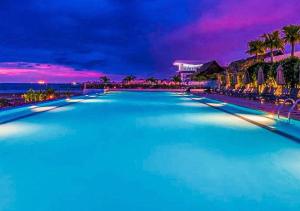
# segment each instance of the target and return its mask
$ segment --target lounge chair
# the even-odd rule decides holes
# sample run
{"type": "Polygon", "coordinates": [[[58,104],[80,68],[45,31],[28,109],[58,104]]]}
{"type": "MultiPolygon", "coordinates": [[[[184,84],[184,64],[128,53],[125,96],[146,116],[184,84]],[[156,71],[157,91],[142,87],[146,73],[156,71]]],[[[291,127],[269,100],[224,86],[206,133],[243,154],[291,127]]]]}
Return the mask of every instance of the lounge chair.
{"type": "Polygon", "coordinates": [[[226,95],[231,96],[231,95],[234,90],[233,88],[228,88],[224,91],[224,95],[226,95]]]}
{"type": "Polygon", "coordinates": [[[243,93],[245,89],[245,87],[242,87],[240,88],[234,92],[234,96],[237,97],[242,97],[243,93]]]}
{"type": "Polygon", "coordinates": [[[290,93],[289,98],[291,98],[295,100],[297,100],[299,93],[299,88],[292,88],[290,93]]]}
{"type": "Polygon", "coordinates": [[[257,88],[252,88],[252,90],[248,93],[246,93],[248,94],[244,96],[247,98],[252,99],[254,100],[258,98],[259,97],[259,93],[257,88]]]}
{"type": "MultiPolygon", "coordinates": [[[[291,88],[288,93],[283,93],[282,95],[278,96],[276,100],[278,101],[283,100],[290,98],[296,100],[298,97],[299,92],[299,88],[291,88]]],[[[285,89],[284,91],[286,91],[285,89]]]]}
{"type": "Polygon", "coordinates": [[[275,95],[276,89],[272,87],[272,88],[267,89],[266,91],[261,94],[260,99],[267,101],[276,101],[276,97],[275,95]]]}
{"type": "Polygon", "coordinates": [[[247,87],[249,88],[244,89],[243,94],[242,92],[241,97],[246,97],[250,94],[253,89],[252,87],[247,87]]]}
{"type": "Polygon", "coordinates": [[[226,87],[222,87],[216,92],[219,94],[224,94],[224,92],[226,89],[226,87]]]}

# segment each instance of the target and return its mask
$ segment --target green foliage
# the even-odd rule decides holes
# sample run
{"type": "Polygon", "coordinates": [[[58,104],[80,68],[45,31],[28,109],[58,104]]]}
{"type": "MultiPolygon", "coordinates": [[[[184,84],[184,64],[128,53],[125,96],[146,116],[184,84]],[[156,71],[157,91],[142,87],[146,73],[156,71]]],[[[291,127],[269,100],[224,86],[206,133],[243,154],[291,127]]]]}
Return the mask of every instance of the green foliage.
{"type": "Polygon", "coordinates": [[[271,33],[267,33],[262,36],[264,39],[264,43],[267,48],[271,50],[279,49],[282,50],[284,49],[284,42],[281,38],[280,36],[280,32],[279,31],[275,31],[271,33]]]}
{"type": "Polygon", "coordinates": [[[181,81],[181,79],[180,75],[176,75],[172,77],[172,81],[178,83],[182,82],[181,81]]]}
{"type": "Polygon", "coordinates": [[[47,100],[53,99],[55,96],[55,91],[53,89],[49,88],[44,91],[36,91],[32,89],[30,89],[24,94],[22,96],[26,103],[27,102],[35,102],[47,100]]]}
{"type": "Polygon", "coordinates": [[[220,77],[221,85],[227,84],[226,83],[226,75],[221,75],[220,77]]]}
{"type": "Polygon", "coordinates": [[[283,28],[284,38],[285,42],[289,43],[294,42],[300,41],[300,26],[298,25],[289,25],[284,27],[283,28]]]}
{"type": "Polygon", "coordinates": [[[299,82],[299,75],[300,59],[298,58],[292,57],[287,59],[286,59],[279,62],[273,63],[260,62],[253,65],[248,68],[248,71],[253,83],[255,84],[256,82],[258,71],[259,68],[262,67],[266,80],[266,84],[271,85],[275,83],[276,76],[277,72],[278,65],[282,65],[284,72],[285,81],[286,81],[288,87],[295,87],[299,82]]]}
{"type": "Polygon", "coordinates": [[[100,79],[101,83],[106,84],[110,82],[110,79],[106,76],[102,76],[98,79],[100,79]]]}
{"type": "Polygon", "coordinates": [[[264,43],[267,49],[268,48],[270,50],[271,54],[271,62],[273,62],[273,51],[276,50],[284,50],[284,43],[283,39],[281,39],[279,31],[275,31],[271,33],[267,33],[262,36],[264,39],[264,43]]]}
{"type": "Polygon", "coordinates": [[[8,100],[4,98],[0,98],[0,107],[6,107],[10,105],[9,100],[8,100]]]}
{"type": "Polygon", "coordinates": [[[212,74],[205,74],[201,73],[197,73],[193,75],[192,76],[192,80],[195,81],[202,81],[211,80],[215,80],[217,79],[217,75],[216,73],[212,74]]]}
{"type": "Polygon", "coordinates": [[[158,80],[153,77],[149,77],[151,78],[147,78],[146,81],[150,83],[156,83],[158,80]]]}
{"type": "Polygon", "coordinates": [[[247,53],[251,55],[255,55],[257,60],[258,58],[258,56],[264,54],[266,51],[266,47],[264,42],[260,40],[254,40],[249,42],[248,43],[248,48],[249,48],[247,52],[247,53]]]}
{"type": "Polygon", "coordinates": [[[282,65],[284,72],[285,80],[288,86],[291,87],[295,87],[299,81],[299,71],[300,59],[298,58],[291,57],[291,58],[286,59],[280,62],[281,66],[282,65]]]}
{"type": "Polygon", "coordinates": [[[284,27],[283,28],[284,38],[285,43],[290,43],[292,48],[291,51],[291,56],[294,56],[295,48],[295,44],[299,42],[300,42],[300,26],[296,25],[289,25],[284,27]]]}
{"type": "Polygon", "coordinates": [[[51,88],[47,88],[45,91],[45,95],[48,97],[52,95],[55,95],[55,90],[51,88]]]}
{"type": "Polygon", "coordinates": [[[256,63],[249,67],[248,70],[251,81],[254,82],[257,80],[257,76],[259,68],[262,67],[262,68],[264,72],[264,74],[266,78],[269,77],[274,77],[273,73],[271,69],[272,64],[263,62],[260,62],[256,63]]]}
{"type": "Polygon", "coordinates": [[[127,83],[132,81],[136,79],[136,77],[132,75],[128,76],[127,76],[123,79],[123,83],[127,83]]]}

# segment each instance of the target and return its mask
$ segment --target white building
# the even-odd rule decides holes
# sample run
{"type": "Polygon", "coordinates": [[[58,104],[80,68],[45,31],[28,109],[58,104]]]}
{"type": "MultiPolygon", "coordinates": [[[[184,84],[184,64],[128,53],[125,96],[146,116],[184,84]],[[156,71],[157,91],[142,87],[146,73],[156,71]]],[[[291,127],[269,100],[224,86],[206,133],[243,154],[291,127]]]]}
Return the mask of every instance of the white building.
{"type": "Polygon", "coordinates": [[[202,62],[194,60],[178,60],[174,62],[173,65],[178,67],[177,73],[180,75],[182,83],[183,82],[187,82],[191,81],[191,75],[195,73],[203,64],[202,62]]]}

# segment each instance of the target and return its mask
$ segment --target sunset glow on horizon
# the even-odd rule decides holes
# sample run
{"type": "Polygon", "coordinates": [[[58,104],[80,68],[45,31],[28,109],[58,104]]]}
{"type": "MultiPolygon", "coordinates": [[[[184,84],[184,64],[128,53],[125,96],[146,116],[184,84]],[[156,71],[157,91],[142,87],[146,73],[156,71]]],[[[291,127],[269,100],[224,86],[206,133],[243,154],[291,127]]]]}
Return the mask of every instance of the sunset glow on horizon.
{"type": "MultiPolygon", "coordinates": [[[[14,82],[24,82],[44,84],[45,83],[62,83],[66,82],[70,83],[79,82],[91,81],[95,81],[99,80],[99,77],[105,75],[99,71],[83,70],[77,70],[71,67],[61,65],[43,64],[32,63],[18,62],[5,62],[0,64],[0,81],[5,83],[14,82]]],[[[112,77],[119,78],[122,76],[112,76],[112,77]]]]}
{"type": "MultiPolygon", "coordinates": [[[[288,24],[300,24],[300,18],[298,14],[300,6],[297,0],[267,0],[263,1],[257,0],[178,0],[168,1],[158,0],[154,2],[146,1],[79,0],[73,1],[65,1],[55,0],[43,2],[36,0],[25,1],[21,0],[0,2],[4,12],[0,14],[3,20],[0,24],[1,28],[0,41],[0,82],[29,82],[41,80],[56,82],[65,82],[95,80],[102,75],[108,75],[114,80],[119,80],[128,75],[134,75],[140,78],[154,77],[163,79],[172,77],[176,71],[172,64],[176,60],[198,60],[204,63],[215,59],[220,65],[227,65],[232,61],[247,57],[246,53],[248,41],[255,39],[263,34],[277,30],[288,24]]],[[[290,51],[288,44],[286,52],[290,51]]]]}

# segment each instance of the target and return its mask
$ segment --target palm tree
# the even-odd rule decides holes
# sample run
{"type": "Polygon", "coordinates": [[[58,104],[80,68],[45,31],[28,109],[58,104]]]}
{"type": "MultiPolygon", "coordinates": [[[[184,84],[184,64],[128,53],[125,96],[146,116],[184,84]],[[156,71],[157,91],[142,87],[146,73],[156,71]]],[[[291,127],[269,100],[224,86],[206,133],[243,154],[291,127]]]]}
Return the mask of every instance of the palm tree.
{"type": "Polygon", "coordinates": [[[36,93],[37,102],[38,101],[43,101],[47,98],[46,94],[42,91],[40,91],[36,93]]]}
{"type": "Polygon", "coordinates": [[[55,90],[51,88],[47,88],[44,93],[45,94],[45,98],[49,99],[53,99],[55,96],[55,90]]]}
{"type": "Polygon", "coordinates": [[[35,101],[35,91],[33,89],[29,89],[23,96],[23,97],[26,103],[27,102],[31,102],[35,101]]]}
{"type": "Polygon", "coordinates": [[[151,77],[147,79],[146,78],[146,82],[153,84],[157,82],[157,79],[153,78],[155,77],[151,77]]]}
{"type": "Polygon", "coordinates": [[[270,50],[271,60],[272,64],[274,60],[274,53],[273,55],[274,50],[284,50],[284,41],[281,39],[279,31],[273,31],[275,32],[265,34],[262,36],[264,39],[264,43],[266,47],[266,48],[270,50]]]}
{"type": "Polygon", "coordinates": [[[178,83],[182,82],[181,81],[181,79],[180,75],[176,75],[172,77],[172,81],[178,83]]]}
{"type": "Polygon", "coordinates": [[[285,43],[287,43],[291,44],[291,56],[294,57],[295,50],[295,46],[299,41],[300,43],[300,26],[298,25],[290,25],[283,27],[284,38],[285,43]]]}
{"type": "Polygon", "coordinates": [[[136,79],[136,77],[132,75],[128,75],[130,76],[127,76],[123,79],[123,83],[128,83],[136,79]]]}
{"type": "Polygon", "coordinates": [[[261,55],[265,54],[266,50],[264,42],[260,40],[254,40],[249,42],[248,41],[248,46],[249,48],[247,52],[247,53],[251,55],[255,55],[255,56],[258,61],[259,55],[261,55]]]}
{"type": "Polygon", "coordinates": [[[106,84],[110,82],[110,79],[106,76],[101,76],[100,79],[101,83],[106,84]]]}

